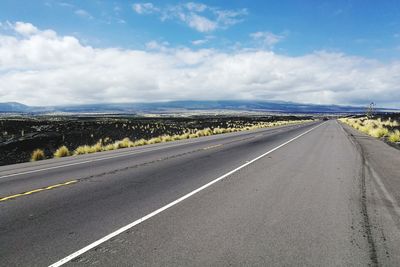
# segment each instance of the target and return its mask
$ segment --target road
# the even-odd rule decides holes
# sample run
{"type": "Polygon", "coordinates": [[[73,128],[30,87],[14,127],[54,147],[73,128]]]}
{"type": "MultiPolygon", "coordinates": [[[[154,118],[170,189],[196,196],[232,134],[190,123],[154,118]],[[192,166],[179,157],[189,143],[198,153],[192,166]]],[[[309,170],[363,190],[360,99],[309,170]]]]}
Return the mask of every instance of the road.
{"type": "Polygon", "coordinates": [[[223,266],[227,265],[274,266],[358,266],[399,265],[399,191],[399,151],[378,140],[368,138],[334,120],[317,122],[220,135],[60,159],[0,167],[0,266],[89,266],[223,266]],[[389,156],[392,160],[383,160],[381,155],[389,156]]]}

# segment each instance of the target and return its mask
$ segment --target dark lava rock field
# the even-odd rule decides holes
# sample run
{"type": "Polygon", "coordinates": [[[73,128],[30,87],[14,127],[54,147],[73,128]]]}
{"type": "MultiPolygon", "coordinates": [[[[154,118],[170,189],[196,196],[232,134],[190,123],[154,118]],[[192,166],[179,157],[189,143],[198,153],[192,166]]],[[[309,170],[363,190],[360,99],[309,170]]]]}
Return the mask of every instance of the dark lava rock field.
{"type": "Polygon", "coordinates": [[[229,117],[225,116],[173,117],[166,118],[138,117],[120,116],[122,117],[108,116],[101,117],[53,116],[26,116],[24,117],[17,116],[13,117],[0,117],[0,165],[5,165],[30,161],[32,151],[39,148],[44,150],[47,157],[51,157],[56,149],[64,144],[71,150],[82,145],[93,145],[101,139],[111,142],[128,137],[132,140],[137,140],[142,138],[147,139],[163,135],[168,135],[181,134],[206,128],[230,128],[228,127],[240,128],[253,125],[260,122],[266,122],[288,120],[308,119],[311,117],[299,116],[255,116],[229,117]]]}

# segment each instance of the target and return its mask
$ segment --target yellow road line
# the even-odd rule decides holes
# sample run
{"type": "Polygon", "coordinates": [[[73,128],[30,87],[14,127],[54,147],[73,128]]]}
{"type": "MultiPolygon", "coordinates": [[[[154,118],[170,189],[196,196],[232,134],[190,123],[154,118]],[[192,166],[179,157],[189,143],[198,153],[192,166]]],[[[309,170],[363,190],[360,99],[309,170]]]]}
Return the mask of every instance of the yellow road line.
{"type": "Polygon", "coordinates": [[[73,184],[78,182],[78,180],[73,180],[67,182],[49,186],[42,188],[36,189],[22,193],[17,194],[5,197],[0,198],[0,202],[9,200],[24,196],[43,191],[54,189],[59,187],[68,185],[73,184]]]}
{"type": "Polygon", "coordinates": [[[222,146],[222,144],[218,144],[216,145],[203,148],[203,150],[206,150],[218,147],[222,146]]]}

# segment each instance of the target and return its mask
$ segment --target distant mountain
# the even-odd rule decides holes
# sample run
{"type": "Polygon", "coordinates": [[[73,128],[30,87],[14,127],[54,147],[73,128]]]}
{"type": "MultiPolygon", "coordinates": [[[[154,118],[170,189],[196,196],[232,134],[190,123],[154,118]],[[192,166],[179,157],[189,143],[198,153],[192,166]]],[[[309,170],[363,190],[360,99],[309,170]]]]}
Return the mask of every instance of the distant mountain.
{"type": "MultiPolygon", "coordinates": [[[[123,114],[150,113],[156,114],[161,113],[176,113],[202,111],[215,111],[258,112],[300,113],[358,113],[366,111],[364,107],[329,105],[302,104],[290,102],[276,101],[262,101],[240,100],[224,100],[222,101],[176,101],[164,102],[142,103],[91,104],[63,106],[43,107],[31,107],[16,102],[0,103],[0,112],[5,113],[29,113],[33,114],[54,113],[71,113],[75,114],[84,113],[118,113],[123,114]]],[[[379,111],[385,111],[385,109],[376,109],[379,111]]]]}
{"type": "Polygon", "coordinates": [[[17,102],[7,102],[3,103],[0,103],[0,112],[11,112],[15,113],[24,112],[22,113],[28,112],[30,111],[30,107],[19,103],[17,102]]]}

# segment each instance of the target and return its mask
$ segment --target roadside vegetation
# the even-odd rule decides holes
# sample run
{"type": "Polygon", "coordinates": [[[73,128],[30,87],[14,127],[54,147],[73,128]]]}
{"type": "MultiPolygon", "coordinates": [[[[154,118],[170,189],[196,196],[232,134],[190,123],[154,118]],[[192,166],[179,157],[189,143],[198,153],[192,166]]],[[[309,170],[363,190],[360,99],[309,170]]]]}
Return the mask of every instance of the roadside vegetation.
{"type": "Polygon", "coordinates": [[[380,118],[375,119],[364,117],[360,118],[342,118],[338,120],[364,133],[376,138],[383,138],[389,142],[396,143],[400,142],[400,130],[397,128],[400,128],[400,123],[396,120],[390,118],[383,120],[380,118]]]}
{"type": "MultiPolygon", "coordinates": [[[[270,122],[261,122],[251,125],[247,124],[242,127],[232,127],[222,128],[220,127],[200,129],[190,129],[181,134],[168,135],[166,134],[147,139],[142,138],[137,140],[132,140],[128,137],[113,142],[110,138],[101,139],[93,145],[84,145],[76,147],[71,153],[67,146],[63,145],[56,150],[53,155],[56,158],[86,154],[96,153],[97,152],[115,150],[125,148],[136,147],[153,144],[173,141],[196,138],[220,134],[252,130],[271,127],[310,122],[313,120],[309,119],[306,119],[304,120],[290,120],[270,122]]],[[[43,150],[36,149],[32,155],[32,161],[40,160],[45,158],[43,150]]]]}
{"type": "Polygon", "coordinates": [[[65,157],[69,156],[70,154],[70,153],[69,149],[65,146],[62,146],[56,150],[54,154],[54,157],[58,158],[65,157]]]}
{"type": "Polygon", "coordinates": [[[31,161],[37,161],[45,159],[45,155],[43,150],[39,149],[35,149],[32,153],[31,157],[31,161]]]}

